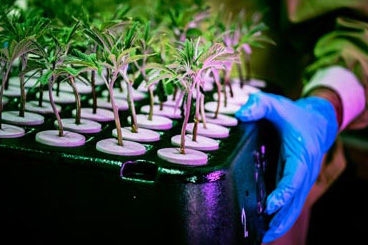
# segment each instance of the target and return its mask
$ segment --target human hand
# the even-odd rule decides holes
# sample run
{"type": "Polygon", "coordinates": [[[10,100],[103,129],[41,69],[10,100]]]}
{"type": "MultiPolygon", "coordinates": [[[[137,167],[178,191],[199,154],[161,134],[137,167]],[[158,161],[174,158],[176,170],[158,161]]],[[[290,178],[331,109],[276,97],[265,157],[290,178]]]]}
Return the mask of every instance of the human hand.
{"type": "Polygon", "coordinates": [[[264,118],[272,122],[276,127],[281,136],[280,157],[279,168],[281,172],[280,178],[277,182],[276,188],[267,196],[265,214],[274,214],[270,222],[269,227],[263,238],[263,242],[266,243],[273,241],[285,234],[292,226],[300,214],[307,196],[319,173],[324,153],[330,148],[336,138],[338,131],[338,125],[334,108],[331,103],[325,99],[317,97],[307,97],[294,101],[282,96],[260,91],[250,94],[248,101],[234,114],[238,119],[244,122],[253,121],[264,118]]]}

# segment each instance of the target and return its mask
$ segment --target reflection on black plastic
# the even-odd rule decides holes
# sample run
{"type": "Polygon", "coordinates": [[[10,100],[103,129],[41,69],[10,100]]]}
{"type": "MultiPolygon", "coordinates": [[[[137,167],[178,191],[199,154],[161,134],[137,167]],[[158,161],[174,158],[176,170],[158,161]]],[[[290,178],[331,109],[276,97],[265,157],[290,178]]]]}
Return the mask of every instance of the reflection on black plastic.
{"type": "Polygon", "coordinates": [[[123,163],[121,167],[120,176],[121,178],[143,182],[153,182],[156,180],[158,171],[158,166],[153,162],[145,160],[135,160],[133,161],[128,161],[123,163]]]}
{"type": "Polygon", "coordinates": [[[246,190],[244,197],[244,205],[241,209],[241,220],[243,231],[243,236],[246,240],[246,244],[253,245],[259,245],[262,243],[263,235],[267,229],[267,225],[269,221],[268,216],[264,213],[266,202],[267,192],[265,182],[265,171],[267,167],[267,162],[265,149],[267,148],[263,144],[259,151],[254,151],[253,154],[253,173],[255,188],[252,192],[254,196],[246,190]],[[256,212],[252,212],[253,209],[256,212]]]}

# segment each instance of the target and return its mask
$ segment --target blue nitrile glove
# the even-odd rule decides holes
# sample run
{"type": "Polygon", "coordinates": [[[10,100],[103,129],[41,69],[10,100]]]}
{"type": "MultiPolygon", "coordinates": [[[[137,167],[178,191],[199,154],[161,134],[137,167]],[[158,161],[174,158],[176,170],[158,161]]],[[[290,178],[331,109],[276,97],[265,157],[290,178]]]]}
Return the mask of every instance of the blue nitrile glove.
{"type": "Polygon", "coordinates": [[[270,242],[280,237],[290,229],[300,214],[307,196],[319,173],[324,153],[330,148],[336,138],[338,131],[338,125],[333,105],[325,99],[317,97],[307,97],[294,101],[282,96],[260,91],[250,95],[248,101],[234,114],[238,119],[245,122],[252,121],[264,118],[270,121],[275,125],[281,136],[280,157],[280,163],[282,167],[280,178],[277,182],[276,188],[267,197],[265,213],[270,214],[275,213],[270,222],[269,227],[264,236],[263,242],[270,242]]]}

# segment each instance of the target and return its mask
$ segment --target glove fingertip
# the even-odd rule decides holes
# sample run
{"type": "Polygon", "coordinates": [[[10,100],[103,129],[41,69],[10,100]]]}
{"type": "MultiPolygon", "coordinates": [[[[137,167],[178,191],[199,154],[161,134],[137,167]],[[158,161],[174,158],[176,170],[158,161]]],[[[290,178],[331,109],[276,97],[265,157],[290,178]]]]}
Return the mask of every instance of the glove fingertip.
{"type": "Polygon", "coordinates": [[[269,243],[275,240],[276,239],[273,235],[268,232],[267,231],[262,240],[263,243],[269,243]]]}
{"type": "Polygon", "coordinates": [[[277,197],[277,193],[275,194],[274,192],[273,194],[271,193],[267,200],[267,202],[265,212],[268,214],[272,214],[274,213],[281,208],[284,204],[285,203],[284,198],[279,198],[277,197]]]}

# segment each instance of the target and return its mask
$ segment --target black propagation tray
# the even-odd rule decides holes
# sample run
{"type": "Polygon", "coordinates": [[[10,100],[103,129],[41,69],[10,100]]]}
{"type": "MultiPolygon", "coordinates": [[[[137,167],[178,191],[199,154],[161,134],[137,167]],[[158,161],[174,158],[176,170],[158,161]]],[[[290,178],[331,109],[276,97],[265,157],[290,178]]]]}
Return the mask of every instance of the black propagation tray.
{"type": "MultiPolygon", "coordinates": [[[[172,244],[244,244],[256,245],[260,243],[269,219],[263,212],[266,193],[273,189],[273,183],[278,157],[279,140],[276,131],[268,121],[262,120],[250,123],[242,123],[230,128],[230,136],[220,140],[220,149],[208,153],[208,163],[203,166],[186,166],[167,162],[159,158],[156,153],[160,147],[171,147],[170,140],[172,136],[179,133],[181,124],[174,120],[174,127],[168,131],[162,131],[160,142],[145,144],[147,151],[144,155],[134,157],[116,156],[97,151],[95,145],[98,140],[112,137],[113,122],[102,123],[102,131],[94,134],[85,134],[86,142],[82,147],[57,147],[44,145],[35,141],[36,132],[53,128],[54,117],[49,115],[41,126],[26,127],[26,135],[20,138],[0,139],[0,149],[2,173],[2,213],[3,235],[15,242],[33,242],[33,244],[56,244],[74,241],[83,242],[95,242],[107,244],[147,244],[153,242],[168,242],[172,244]]],[[[64,107],[62,117],[67,117],[74,105],[64,107]]],[[[122,125],[126,124],[126,112],[122,112],[122,125]]]]}

